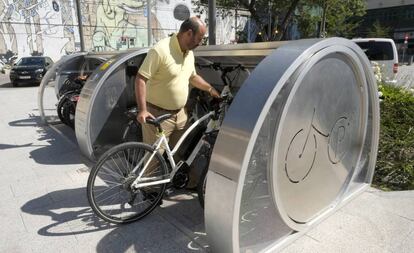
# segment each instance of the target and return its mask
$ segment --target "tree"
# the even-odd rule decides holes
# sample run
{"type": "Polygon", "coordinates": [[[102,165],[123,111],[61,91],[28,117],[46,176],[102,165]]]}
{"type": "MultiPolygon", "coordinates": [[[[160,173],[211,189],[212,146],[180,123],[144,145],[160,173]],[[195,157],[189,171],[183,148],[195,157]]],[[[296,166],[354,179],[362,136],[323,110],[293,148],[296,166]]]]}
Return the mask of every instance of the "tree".
{"type": "Polygon", "coordinates": [[[299,31],[300,31],[301,38],[313,38],[318,37],[319,30],[318,29],[321,19],[320,11],[315,6],[301,5],[300,5],[297,10],[295,17],[295,19],[297,22],[299,31]]]}
{"type": "Polygon", "coordinates": [[[304,38],[320,35],[312,31],[315,27],[319,27],[319,30],[323,29],[323,12],[325,12],[325,27],[324,31],[327,36],[335,36],[351,38],[356,35],[356,29],[362,21],[362,18],[365,14],[365,1],[361,0],[349,0],[345,1],[341,0],[311,0],[307,1],[304,1],[302,5],[297,8],[297,17],[299,29],[304,38]]]}
{"type": "Polygon", "coordinates": [[[355,31],[361,22],[366,12],[366,8],[365,1],[361,0],[349,0],[345,1],[341,0],[327,0],[327,32],[328,36],[338,36],[342,37],[351,38],[355,35],[355,31]]]}
{"type": "MultiPolygon", "coordinates": [[[[232,0],[217,0],[216,2],[220,9],[219,15],[229,15],[229,12],[237,8],[248,10],[251,18],[256,25],[260,34],[261,34],[263,41],[278,40],[282,39],[292,18],[297,5],[301,0],[238,0],[240,1],[232,0]],[[269,26],[270,23],[270,30],[269,26]]],[[[208,3],[208,0],[193,0],[192,2],[195,7],[196,5],[195,11],[202,14],[208,3]]]]}
{"type": "Polygon", "coordinates": [[[382,26],[378,20],[376,20],[373,24],[371,29],[368,30],[367,37],[376,38],[386,38],[391,37],[390,35],[391,29],[388,27],[382,26]]]}
{"type": "MultiPolygon", "coordinates": [[[[286,31],[291,23],[295,21],[298,25],[303,37],[317,37],[316,32],[318,25],[321,26],[323,9],[325,10],[326,32],[328,36],[353,37],[356,28],[362,20],[362,16],[365,15],[365,0],[238,0],[216,0],[217,6],[220,6],[220,15],[228,15],[230,11],[236,8],[240,8],[248,10],[251,18],[257,26],[263,41],[278,40],[285,39],[286,31]],[[269,23],[271,27],[268,27],[269,23]]],[[[193,0],[193,5],[198,7],[194,11],[203,12],[201,6],[207,7],[208,0],[193,0]]]]}

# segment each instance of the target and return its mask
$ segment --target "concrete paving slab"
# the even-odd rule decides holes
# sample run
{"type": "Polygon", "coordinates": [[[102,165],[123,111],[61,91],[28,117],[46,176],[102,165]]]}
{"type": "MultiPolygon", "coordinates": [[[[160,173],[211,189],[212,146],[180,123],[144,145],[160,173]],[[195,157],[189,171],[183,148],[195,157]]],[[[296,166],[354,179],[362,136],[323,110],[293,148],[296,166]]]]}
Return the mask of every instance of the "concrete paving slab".
{"type": "Polygon", "coordinates": [[[13,193],[13,196],[16,198],[30,194],[35,194],[40,193],[38,194],[43,194],[47,193],[46,186],[38,181],[37,178],[33,178],[32,176],[24,176],[26,177],[22,177],[15,181],[11,184],[11,189],[13,193]]]}
{"type": "Polygon", "coordinates": [[[414,222],[414,191],[404,191],[388,192],[384,192],[376,190],[371,193],[377,196],[379,201],[380,201],[383,208],[389,212],[400,216],[410,220],[414,222]]]}
{"type": "MultiPolygon", "coordinates": [[[[2,198],[2,202],[6,202],[6,203],[14,198],[13,193],[11,189],[10,185],[6,185],[4,184],[0,186],[0,191],[2,198]]],[[[1,179],[1,174],[0,177],[1,179]]],[[[0,205],[1,207],[1,202],[0,205]]],[[[1,214],[1,209],[0,212],[1,214]]]]}
{"type": "Polygon", "coordinates": [[[414,230],[400,243],[402,244],[397,245],[397,247],[390,252],[394,253],[412,253],[414,250],[414,230]]]}

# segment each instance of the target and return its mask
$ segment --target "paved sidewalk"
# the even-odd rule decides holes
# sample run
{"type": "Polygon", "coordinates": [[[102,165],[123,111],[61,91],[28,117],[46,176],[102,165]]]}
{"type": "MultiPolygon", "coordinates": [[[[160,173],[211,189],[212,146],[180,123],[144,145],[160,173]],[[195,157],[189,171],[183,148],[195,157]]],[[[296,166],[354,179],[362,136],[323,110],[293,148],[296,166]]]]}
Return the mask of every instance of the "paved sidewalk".
{"type": "Polygon", "coordinates": [[[166,197],[163,206],[148,216],[143,221],[123,226],[114,226],[98,220],[91,210],[87,201],[85,188],[89,171],[87,159],[81,156],[77,146],[74,132],[65,126],[58,125],[51,127],[41,126],[37,104],[38,87],[22,87],[12,88],[7,79],[0,75],[0,105],[2,109],[0,119],[0,194],[2,198],[0,205],[0,223],[3,227],[0,231],[0,252],[161,252],[202,252],[208,248],[204,231],[203,213],[195,193],[185,192],[166,197]],[[63,132],[64,136],[58,133],[63,132]]]}
{"type": "MultiPolygon", "coordinates": [[[[0,252],[171,252],[200,252],[209,251],[204,228],[203,211],[199,206],[196,194],[184,191],[165,198],[163,206],[141,221],[124,226],[113,226],[98,220],[87,203],[85,186],[89,171],[87,159],[82,157],[77,147],[74,133],[65,126],[41,126],[37,104],[38,87],[11,87],[4,75],[0,75],[0,173],[0,194],[2,198],[0,205],[0,252]]],[[[284,253],[302,252],[414,252],[414,192],[393,192],[387,193],[371,189],[361,195],[307,234],[283,250],[284,253]]]]}

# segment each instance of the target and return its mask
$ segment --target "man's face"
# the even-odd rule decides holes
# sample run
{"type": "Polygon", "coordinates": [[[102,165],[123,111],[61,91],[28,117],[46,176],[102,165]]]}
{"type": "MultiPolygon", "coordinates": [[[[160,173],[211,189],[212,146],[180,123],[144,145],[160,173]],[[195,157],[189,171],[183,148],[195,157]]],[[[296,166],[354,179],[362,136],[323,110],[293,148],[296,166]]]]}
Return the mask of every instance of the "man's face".
{"type": "Polygon", "coordinates": [[[191,31],[192,35],[191,34],[191,39],[189,43],[189,49],[192,50],[199,46],[201,43],[204,37],[206,32],[206,28],[202,26],[200,26],[200,28],[198,32],[196,33],[193,31],[191,31]]]}

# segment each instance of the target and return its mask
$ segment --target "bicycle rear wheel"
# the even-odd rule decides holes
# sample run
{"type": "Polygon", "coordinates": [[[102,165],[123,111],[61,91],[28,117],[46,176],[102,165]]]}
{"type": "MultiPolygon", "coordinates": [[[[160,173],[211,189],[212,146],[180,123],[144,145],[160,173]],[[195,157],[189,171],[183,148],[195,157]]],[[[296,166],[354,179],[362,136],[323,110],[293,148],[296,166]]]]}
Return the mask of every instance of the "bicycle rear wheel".
{"type": "MultiPolygon", "coordinates": [[[[101,218],[109,222],[119,224],[129,223],[141,219],[150,213],[158,204],[161,200],[166,187],[166,183],[161,183],[147,186],[132,190],[131,185],[148,161],[154,150],[151,146],[143,143],[127,142],[116,146],[104,153],[92,170],[89,176],[87,186],[87,192],[88,200],[94,212],[101,218]],[[131,171],[137,167],[135,173],[131,171]]],[[[169,178],[169,175],[165,161],[157,151],[151,160],[151,171],[144,173],[145,184],[169,178]]]]}

